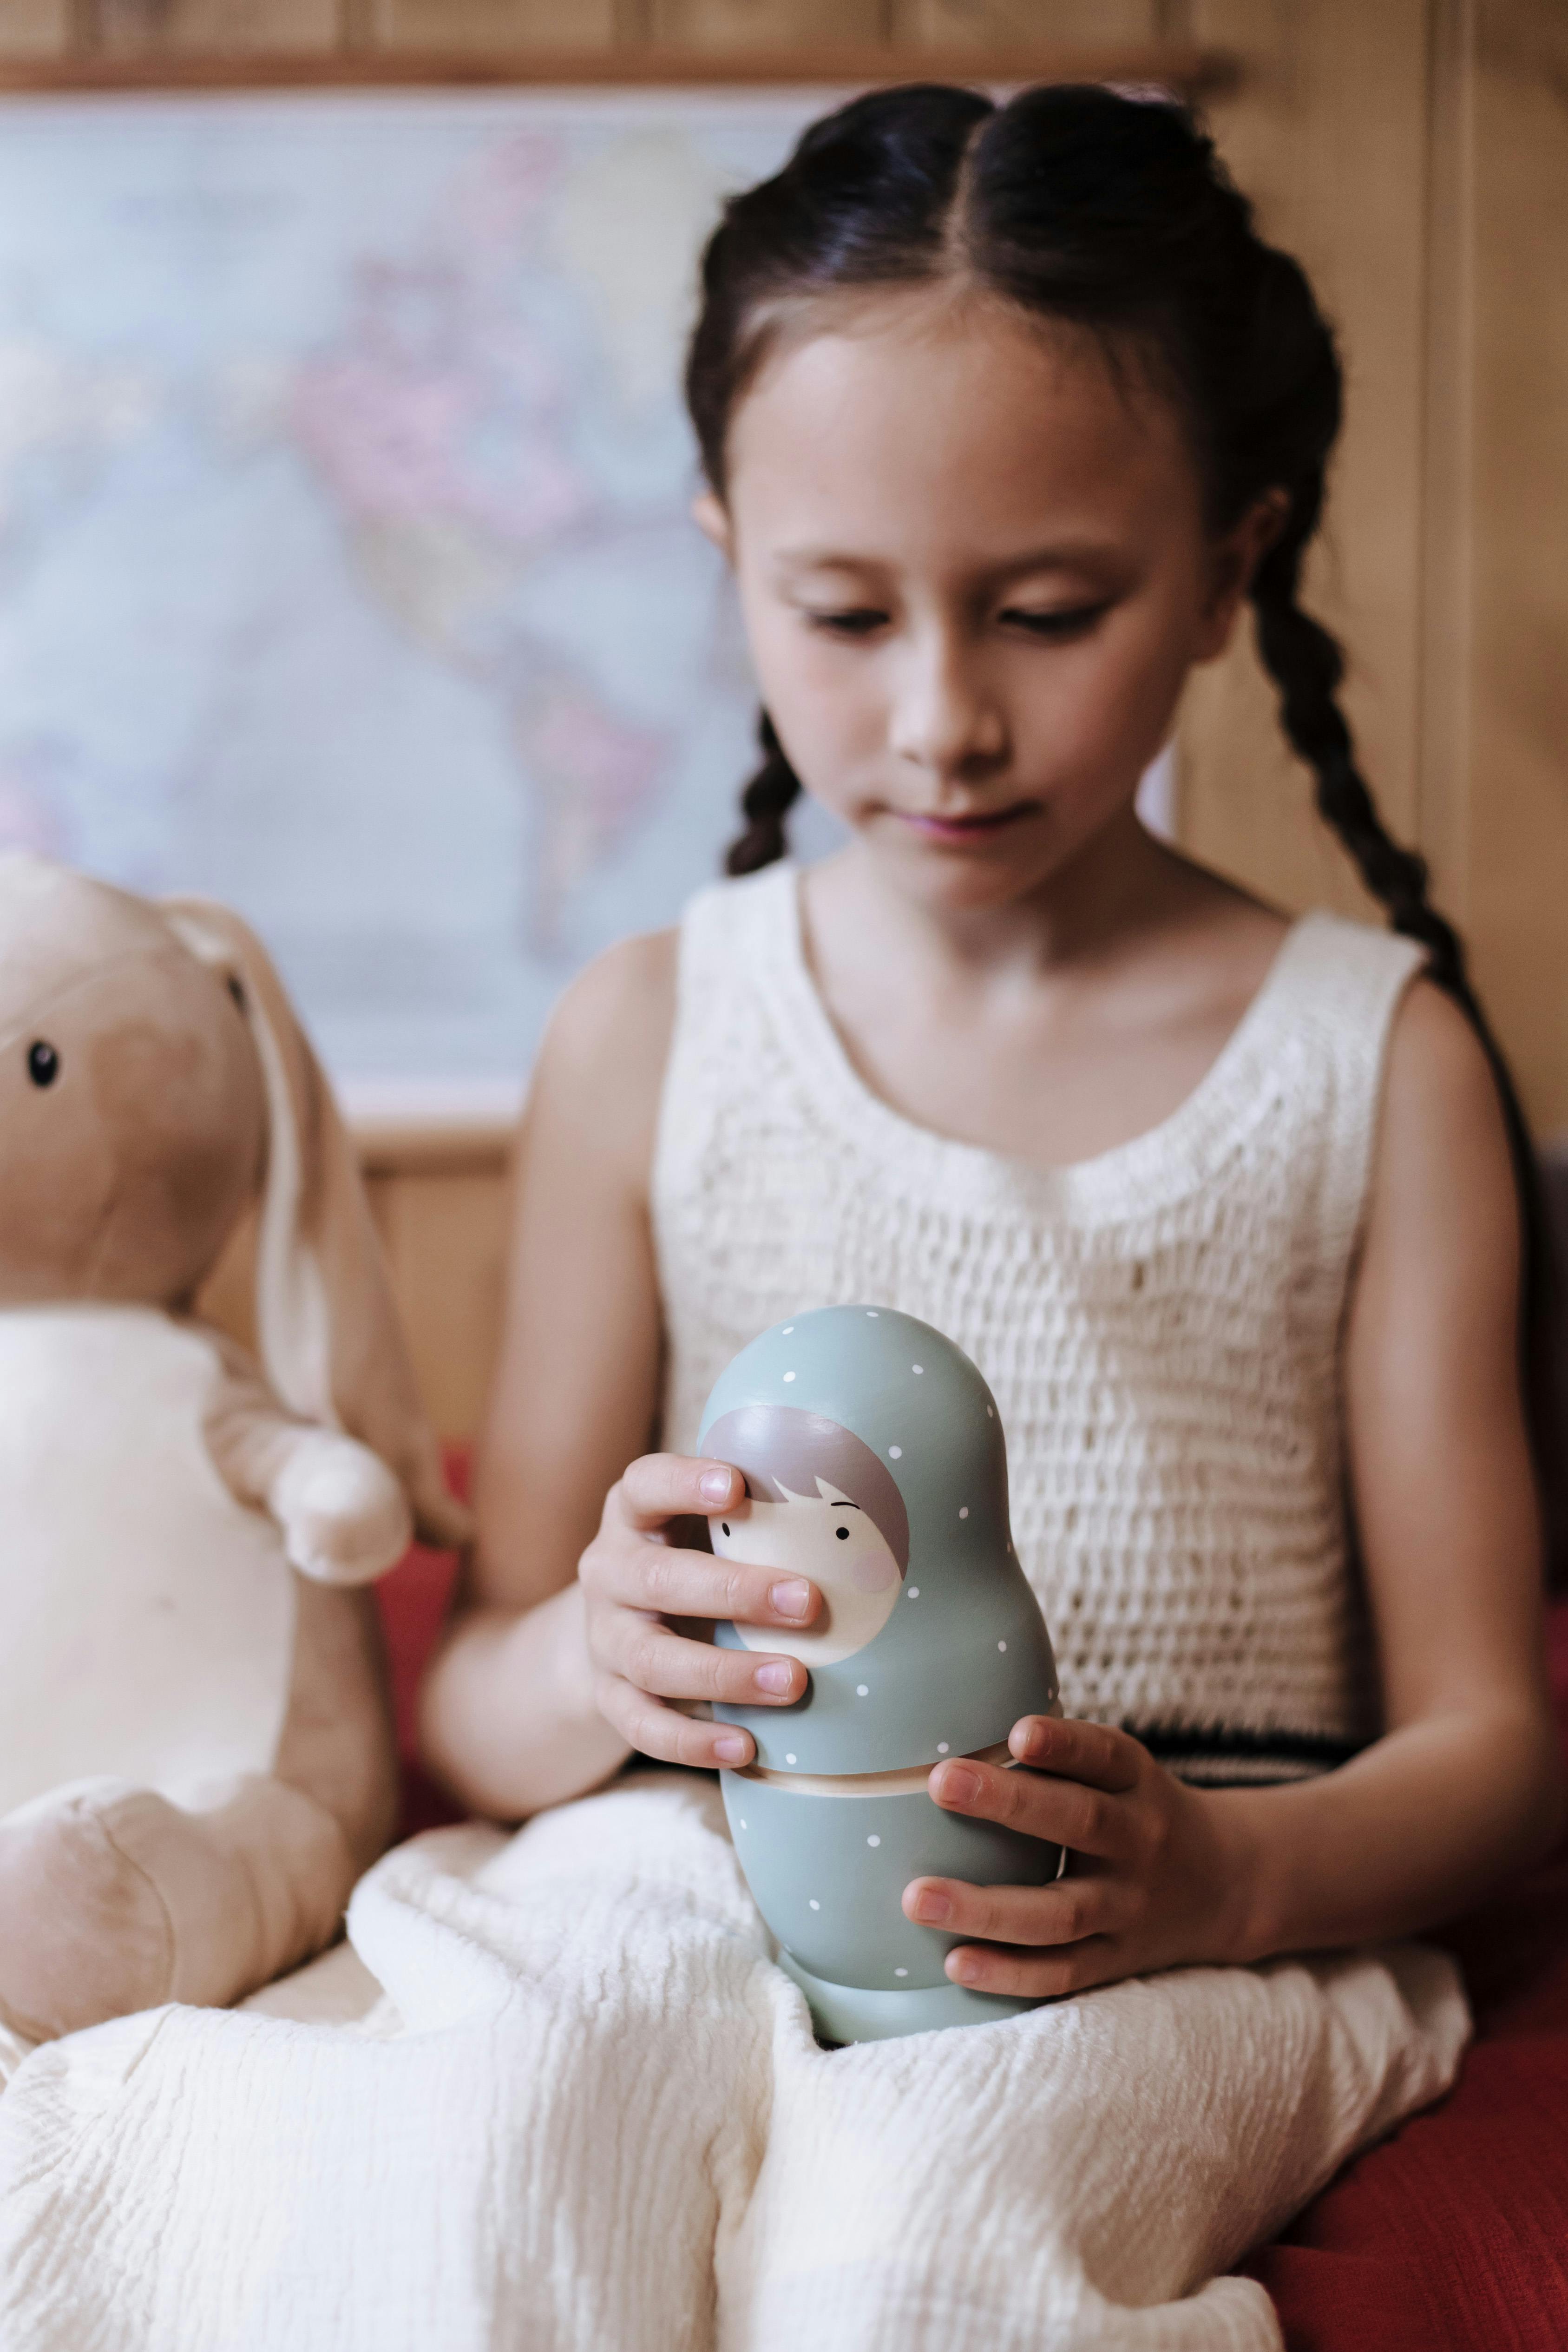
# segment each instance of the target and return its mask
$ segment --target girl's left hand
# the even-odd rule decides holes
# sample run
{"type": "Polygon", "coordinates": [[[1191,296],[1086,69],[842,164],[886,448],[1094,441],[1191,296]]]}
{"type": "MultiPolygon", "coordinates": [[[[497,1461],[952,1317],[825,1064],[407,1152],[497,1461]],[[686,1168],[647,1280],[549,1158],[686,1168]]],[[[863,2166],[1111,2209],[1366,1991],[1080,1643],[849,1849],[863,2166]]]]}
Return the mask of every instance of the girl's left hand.
{"type": "Polygon", "coordinates": [[[1066,1875],[1046,1886],[978,1886],[946,1878],[921,1877],[905,1888],[902,1906],[909,1919],[981,1939],[953,1948],[945,1963],[949,1979],[988,1993],[1051,1998],[1180,1963],[1246,1959],[1251,1869],[1237,1809],[1173,1778],[1131,1735],[1089,1723],[1035,1716],[1016,1723],[1008,1744],[1021,1770],[957,1758],[934,1768],[927,1786],[944,1810],[995,1822],[1071,1850],[1066,1875]]]}

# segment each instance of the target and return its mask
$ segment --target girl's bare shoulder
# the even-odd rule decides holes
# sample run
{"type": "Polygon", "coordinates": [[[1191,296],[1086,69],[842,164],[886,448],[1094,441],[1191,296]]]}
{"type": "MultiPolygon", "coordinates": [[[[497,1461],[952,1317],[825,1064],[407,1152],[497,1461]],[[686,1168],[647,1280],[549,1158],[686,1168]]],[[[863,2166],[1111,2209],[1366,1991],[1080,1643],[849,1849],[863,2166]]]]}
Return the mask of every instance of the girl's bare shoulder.
{"type": "Polygon", "coordinates": [[[1462,1171],[1461,1184],[1490,1192],[1511,1212],[1512,1181],[1501,1100],[1477,1029],[1458,1004],[1428,976],[1415,978],[1402,999],[1390,1033],[1382,1121],[1384,1170],[1403,1188],[1453,1192],[1457,1171],[1462,1171]]]}
{"type": "Polygon", "coordinates": [[[1479,1039],[1460,1006],[1424,976],[1406,990],[1390,1033],[1371,1181],[1360,1288],[1384,1304],[1393,1346],[1398,1333],[1427,1333],[1432,1365],[1446,1358],[1455,1380],[1471,1376],[1509,1390],[1515,1364],[1521,1232],[1519,1204],[1500,1095],[1479,1039]]]}

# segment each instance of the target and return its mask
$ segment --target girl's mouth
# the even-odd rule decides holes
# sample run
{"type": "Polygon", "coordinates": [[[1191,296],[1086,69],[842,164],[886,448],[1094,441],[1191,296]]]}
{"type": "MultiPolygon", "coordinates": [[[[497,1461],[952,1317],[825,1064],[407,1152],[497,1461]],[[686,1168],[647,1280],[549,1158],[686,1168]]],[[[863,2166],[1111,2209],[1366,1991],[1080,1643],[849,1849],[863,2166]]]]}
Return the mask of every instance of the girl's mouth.
{"type": "Polygon", "coordinates": [[[1036,813],[1039,803],[1026,800],[998,811],[948,816],[925,812],[896,811],[900,820],[928,840],[943,844],[961,845],[987,839],[1036,813]]]}

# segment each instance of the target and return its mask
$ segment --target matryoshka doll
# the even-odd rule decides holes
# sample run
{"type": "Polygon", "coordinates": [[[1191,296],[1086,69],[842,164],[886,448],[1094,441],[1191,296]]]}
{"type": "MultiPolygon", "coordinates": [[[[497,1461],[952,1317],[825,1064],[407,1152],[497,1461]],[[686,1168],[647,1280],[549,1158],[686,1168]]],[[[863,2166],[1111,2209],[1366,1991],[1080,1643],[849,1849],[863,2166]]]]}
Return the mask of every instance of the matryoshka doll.
{"type": "Polygon", "coordinates": [[[930,1326],[890,1308],[847,1305],[804,1313],[765,1332],[733,1360],[707,1400],[698,1449],[744,1474],[747,1501],[709,1523],[716,1553],[809,1577],[824,1594],[819,1619],[802,1633],[720,1624],[717,1643],[795,1655],[810,1670],[806,1696],[787,1708],[716,1706],[716,1715],[751,1732],[758,1750],[751,1767],[720,1775],[730,1829],[752,1892],[824,2039],[841,2043],[991,2020],[1037,2004],[964,1989],[945,1977],[943,1959],[958,1937],[907,1920],[900,1898],[910,1880],[930,1873],[982,1884],[1042,1884],[1059,1874],[1061,1850],[1009,1829],[945,1811],[928,1795],[927,1773],[943,1757],[977,1756],[1009,1766],[1006,1739],[1020,1716],[1060,1711],[1051,1643],[1010,1538],[1004,1433],[989,1388],[967,1356],[930,1326]]]}

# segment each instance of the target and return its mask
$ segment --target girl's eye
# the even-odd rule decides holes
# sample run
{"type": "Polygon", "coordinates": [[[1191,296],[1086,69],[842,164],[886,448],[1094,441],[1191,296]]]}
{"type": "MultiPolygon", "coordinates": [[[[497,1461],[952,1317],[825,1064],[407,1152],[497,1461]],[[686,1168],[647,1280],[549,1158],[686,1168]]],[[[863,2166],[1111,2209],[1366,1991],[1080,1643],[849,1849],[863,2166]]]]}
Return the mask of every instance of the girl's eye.
{"type": "Polygon", "coordinates": [[[838,1540],[848,1540],[850,1532],[847,1527],[840,1527],[835,1531],[838,1540]]]}
{"type": "Polygon", "coordinates": [[[810,611],[807,615],[810,625],[825,633],[850,637],[862,637],[886,625],[889,615],[883,611],[869,608],[856,608],[838,611],[810,611]]]}
{"type": "Polygon", "coordinates": [[[1109,609],[1105,603],[1062,610],[1033,611],[1022,608],[1008,608],[999,616],[1003,623],[1021,629],[1029,635],[1054,641],[1068,638],[1086,632],[1109,609]]]}

